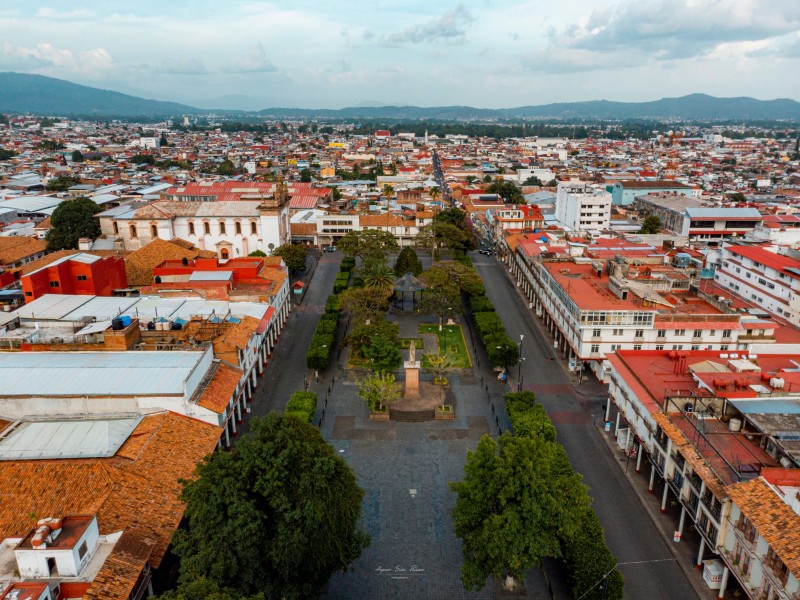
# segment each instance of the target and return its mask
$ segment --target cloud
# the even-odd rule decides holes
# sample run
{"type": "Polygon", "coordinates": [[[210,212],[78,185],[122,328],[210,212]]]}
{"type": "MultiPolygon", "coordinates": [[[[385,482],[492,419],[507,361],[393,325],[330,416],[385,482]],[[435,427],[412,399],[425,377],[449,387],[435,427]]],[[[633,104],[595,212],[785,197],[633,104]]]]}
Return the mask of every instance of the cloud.
{"type": "Polygon", "coordinates": [[[763,50],[773,39],[800,30],[800,3],[794,0],[641,0],[626,0],[612,8],[604,7],[594,9],[588,17],[559,31],[550,29],[547,34],[547,43],[525,57],[530,69],[550,73],[577,72],[599,69],[624,68],[679,60],[703,58],[713,60],[740,58],[763,50]]]}
{"type": "Polygon", "coordinates": [[[224,72],[235,73],[263,73],[274,72],[278,70],[276,66],[268,59],[262,42],[257,42],[251,49],[249,53],[242,59],[238,61],[230,63],[224,67],[224,72]]]}
{"type": "Polygon", "coordinates": [[[162,61],[159,69],[162,73],[181,75],[204,75],[212,72],[206,66],[203,60],[194,58],[190,59],[171,58],[171,59],[162,61]]]}
{"type": "Polygon", "coordinates": [[[352,71],[352,66],[347,60],[342,59],[335,62],[335,64],[339,72],[346,73],[352,71]]]}
{"type": "MultiPolygon", "coordinates": [[[[445,12],[439,17],[423,23],[410,26],[402,30],[380,38],[383,44],[390,46],[398,46],[410,43],[415,44],[439,40],[460,41],[465,37],[467,27],[474,19],[470,11],[460,4],[456,9],[445,12]]],[[[364,36],[365,42],[372,38],[371,32],[365,31],[364,36]]]]}
{"type": "Polygon", "coordinates": [[[71,50],[58,48],[48,43],[40,43],[33,47],[16,46],[6,43],[3,51],[5,63],[11,62],[18,68],[36,70],[54,68],[60,71],[70,71],[78,73],[93,74],[108,70],[115,65],[109,52],[102,47],[75,53],[71,50]]]}

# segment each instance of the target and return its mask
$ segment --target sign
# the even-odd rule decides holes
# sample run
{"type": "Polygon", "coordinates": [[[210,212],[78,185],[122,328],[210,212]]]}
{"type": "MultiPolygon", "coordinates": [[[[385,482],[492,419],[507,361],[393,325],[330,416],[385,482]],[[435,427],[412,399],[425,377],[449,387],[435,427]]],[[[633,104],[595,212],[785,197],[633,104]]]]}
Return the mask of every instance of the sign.
{"type": "Polygon", "coordinates": [[[611,423],[607,421],[606,423],[605,421],[605,432],[609,432],[611,428],[611,423]]]}
{"type": "Polygon", "coordinates": [[[681,541],[682,534],[679,531],[675,531],[673,537],[673,542],[677,543],[681,541]]]}

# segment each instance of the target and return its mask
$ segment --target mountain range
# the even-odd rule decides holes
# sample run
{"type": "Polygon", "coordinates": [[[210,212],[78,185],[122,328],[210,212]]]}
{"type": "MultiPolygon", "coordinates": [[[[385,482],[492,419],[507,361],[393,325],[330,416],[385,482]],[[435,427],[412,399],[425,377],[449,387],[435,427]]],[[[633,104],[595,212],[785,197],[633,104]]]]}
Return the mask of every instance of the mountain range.
{"type": "MultiPolygon", "coordinates": [[[[598,119],[619,120],[623,119],[744,120],[779,120],[800,121],[800,103],[790,99],[760,100],[748,97],[720,98],[703,94],[692,94],[686,96],[643,102],[619,102],[603,100],[535,105],[501,109],[485,109],[466,106],[422,107],[412,106],[380,106],[366,105],[336,109],[268,108],[247,113],[258,117],[301,118],[422,120],[569,119],[598,119]]],[[[113,91],[99,89],[39,75],[6,72],[0,74],[0,112],[47,115],[114,116],[160,116],[199,115],[212,113],[244,114],[243,111],[202,109],[178,103],[146,99],[113,91]]]]}

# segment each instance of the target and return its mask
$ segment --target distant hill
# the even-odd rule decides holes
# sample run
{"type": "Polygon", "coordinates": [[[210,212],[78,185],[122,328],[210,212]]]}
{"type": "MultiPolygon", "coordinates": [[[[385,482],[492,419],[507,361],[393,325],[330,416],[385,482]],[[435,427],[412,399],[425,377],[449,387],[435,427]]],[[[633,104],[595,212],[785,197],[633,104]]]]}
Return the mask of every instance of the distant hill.
{"type": "Polygon", "coordinates": [[[15,113],[32,113],[42,115],[79,115],[126,116],[162,116],[182,114],[196,114],[204,111],[177,103],[145,99],[116,92],[89,87],[58,79],[43,76],[10,72],[0,73],[0,111],[15,113]]]}
{"type": "MultiPolygon", "coordinates": [[[[785,120],[800,121],[800,103],[790,99],[760,100],[747,97],[719,98],[703,94],[693,94],[647,102],[632,102],[596,101],[561,103],[501,109],[484,109],[467,106],[424,107],[408,106],[361,106],[333,109],[268,108],[250,113],[264,118],[313,118],[418,120],[431,119],[452,121],[531,118],[556,119],[665,119],[747,121],[760,120],[785,120]]],[[[111,91],[98,89],[44,76],[8,72],[0,74],[0,112],[27,112],[44,115],[162,116],[207,113],[211,111],[176,103],[150,100],[111,91]]],[[[241,96],[236,104],[253,106],[252,98],[246,104],[241,96]]],[[[222,97],[207,102],[227,101],[234,97],[222,97]]],[[[241,111],[217,111],[235,114],[241,111]]]]}

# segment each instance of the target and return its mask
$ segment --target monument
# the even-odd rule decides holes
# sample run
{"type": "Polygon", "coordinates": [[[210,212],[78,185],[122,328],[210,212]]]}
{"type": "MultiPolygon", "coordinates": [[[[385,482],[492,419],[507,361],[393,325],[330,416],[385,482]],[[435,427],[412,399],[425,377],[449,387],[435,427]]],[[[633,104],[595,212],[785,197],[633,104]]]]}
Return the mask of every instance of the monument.
{"type": "Polygon", "coordinates": [[[420,399],[419,380],[420,362],[416,360],[415,354],[416,350],[414,341],[412,339],[409,350],[409,359],[404,362],[405,376],[404,399],[420,399]]]}

